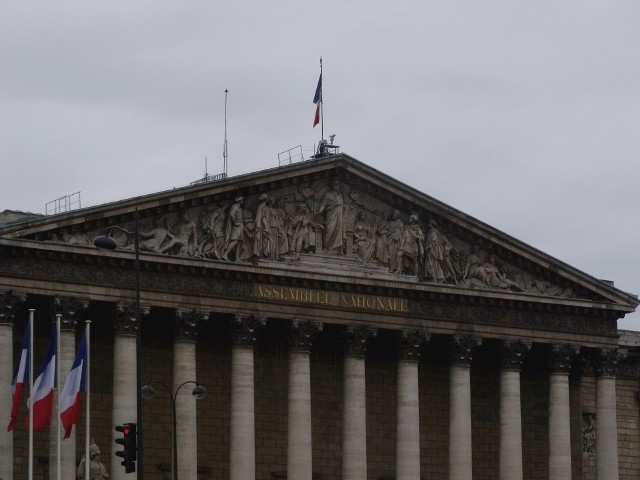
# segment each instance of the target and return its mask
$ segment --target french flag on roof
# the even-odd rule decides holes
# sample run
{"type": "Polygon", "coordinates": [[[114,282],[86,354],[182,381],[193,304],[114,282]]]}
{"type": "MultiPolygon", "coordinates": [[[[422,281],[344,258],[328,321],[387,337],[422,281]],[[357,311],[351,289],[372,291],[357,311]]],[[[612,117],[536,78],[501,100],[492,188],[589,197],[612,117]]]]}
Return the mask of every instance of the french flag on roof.
{"type": "Polygon", "coordinates": [[[56,364],[57,334],[54,330],[46,355],[34,384],[34,390],[31,396],[29,404],[32,405],[33,429],[35,431],[49,427],[51,423],[54,395],[54,390],[56,386],[56,364]]]}
{"type": "Polygon", "coordinates": [[[64,439],[70,436],[73,426],[77,423],[81,400],[80,392],[86,392],[87,368],[87,331],[85,329],[71,369],[64,386],[60,395],[59,404],[61,424],[64,429],[64,439]]]}
{"type": "Polygon", "coordinates": [[[13,400],[10,421],[6,431],[12,431],[16,425],[20,401],[25,383],[29,383],[29,361],[30,339],[30,329],[28,323],[26,328],[19,363],[12,383],[13,395],[13,400]]]}
{"type": "Polygon", "coordinates": [[[316,104],[316,109],[313,126],[314,128],[320,121],[320,106],[322,102],[322,74],[321,72],[318,82],[313,101],[314,104],[316,104]]]}

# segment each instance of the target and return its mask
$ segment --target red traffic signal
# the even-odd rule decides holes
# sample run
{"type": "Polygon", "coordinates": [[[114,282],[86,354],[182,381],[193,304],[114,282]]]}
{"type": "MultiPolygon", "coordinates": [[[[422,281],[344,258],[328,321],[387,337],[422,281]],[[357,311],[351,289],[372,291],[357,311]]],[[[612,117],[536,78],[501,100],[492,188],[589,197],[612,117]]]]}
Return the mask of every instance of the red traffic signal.
{"type": "Polygon", "coordinates": [[[125,473],[131,473],[135,472],[135,462],[137,458],[137,427],[136,423],[127,423],[125,424],[116,426],[115,430],[123,434],[121,438],[116,438],[115,443],[123,446],[122,451],[116,451],[115,455],[123,458],[122,464],[125,468],[125,473]]]}

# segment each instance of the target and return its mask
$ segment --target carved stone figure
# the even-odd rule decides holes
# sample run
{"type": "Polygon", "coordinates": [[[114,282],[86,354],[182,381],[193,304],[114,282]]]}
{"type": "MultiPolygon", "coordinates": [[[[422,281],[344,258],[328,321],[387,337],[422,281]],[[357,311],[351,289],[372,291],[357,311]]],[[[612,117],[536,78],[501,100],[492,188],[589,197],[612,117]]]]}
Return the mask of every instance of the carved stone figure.
{"type": "Polygon", "coordinates": [[[186,210],[181,213],[179,221],[174,227],[173,238],[164,246],[160,249],[159,253],[169,252],[173,250],[177,250],[176,255],[188,255],[192,256],[196,254],[197,246],[197,234],[195,222],[191,220],[189,214],[186,210]]]}
{"type": "Polygon", "coordinates": [[[444,259],[444,247],[436,220],[431,219],[428,224],[428,229],[425,242],[425,279],[433,282],[442,283],[445,279],[445,275],[443,267],[444,259]]]}
{"type": "MultiPolygon", "coordinates": [[[[93,439],[89,449],[90,455],[89,480],[105,480],[111,478],[105,467],[100,461],[100,450],[93,439]]],[[[86,480],[85,475],[86,455],[83,455],[76,472],[76,478],[79,480],[86,480]]]]}
{"type": "Polygon", "coordinates": [[[346,232],[344,224],[344,218],[345,204],[341,189],[339,182],[334,181],[330,190],[322,198],[318,209],[316,215],[324,214],[323,250],[328,253],[338,255],[344,255],[346,246],[346,232]]]}
{"type": "Polygon", "coordinates": [[[370,226],[367,222],[367,211],[361,210],[358,214],[356,222],[354,223],[353,232],[353,249],[359,259],[367,263],[373,260],[376,245],[372,236],[372,230],[370,226]]]}
{"type": "Polygon", "coordinates": [[[254,257],[254,261],[258,259],[254,256],[254,252],[256,225],[253,216],[249,210],[245,209],[242,211],[243,225],[243,232],[241,238],[240,261],[247,262],[254,257]]]}
{"type": "Polygon", "coordinates": [[[140,231],[139,236],[145,240],[140,241],[139,246],[141,251],[150,251],[156,253],[162,253],[162,246],[167,242],[174,239],[175,237],[169,230],[167,223],[167,219],[156,217],[153,221],[153,229],[147,232],[140,231]]]}
{"type": "Polygon", "coordinates": [[[309,215],[309,211],[306,204],[302,203],[298,205],[297,211],[291,221],[290,229],[291,233],[291,253],[295,255],[302,252],[305,253],[311,253],[315,252],[316,245],[315,238],[315,233],[312,221],[309,215]]]}
{"type": "Polygon", "coordinates": [[[271,221],[272,219],[271,210],[268,204],[268,194],[263,194],[259,197],[260,203],[256,209],[254,238],[253,249],[253,255],[256,257],[263,257],[270,258],[271,256],[272,245],[271,232],[271,221]]]}
{"type": "Polygon", "coordinates": [[[283,260],[284,256],[288,254],[290,249],[289,242],[289,238],[287,234],[288,225],[290,218],[289,214],[285,211],[285,201],[283,197],[280,197],[276,203],[275,207],[271,208],[271,219],[272,243],[271,260],[283,260]]]}
{"type": "Polygon", "coordinates": [[[402,238],[397,252],[398,262],[398,268],[397,273],[402,273],[407,271],[411,271],[418,278],[421,263],[424,258],[424,235],[418,224],[418,216],[414,214],[409,217],[409,224],[404,228],[402,238]]]}
{"type": "Polygon", "coordinates": [[[374,260],[381,266],[387,266],[389,262],[388,235],[389,237],[389,224],[382,211],[376,211],[375,213],[373,229],[375,242],[374,260]]]}
{"type": "Polygon", "coordinates": [[[389,270],[392,272],[399,272],[401,266],[400,266],[398,253],[400,244],[403,236],[404,224],[400,217],[400,213],[398,210],[394,210],[391,215],[391,219],[388,224],[388,236],[387,247],[389,258],[389,270]]]}
{"type": "Polygon", "coordinates": [[[593,414],[588,414],[585,419],[583,414],[583,453],[596,454],[596,422],[595,418],[593,414]]]}
{"type": "Polygon", "coordinates": [[[461,270],[459,254],[446,234],[444,229],[440,227],[440,240],[443,250],[443,257],[442,266],[446,280],[451,280],[457,284],[462,275],[461,270]]]}
{"type": "Polygon", "coordinates": [[[481,256],[479,245],[474,245],[471,252],[467,258],[463,278],[467,286],[480,286],[488,284],[488,275],[484,267],[485,262],[483,260],[481,256]]]}
{"type": "Polygon", "coordinates": [[[495,288],[519,290],[517,291],[523,290],[516,282],[509,279],[507,275],[499,269],[496,257],[492,255],[489,262],[483,266],[488,277],[488,286],[495,288]]]}
{"type": "Polygon", "coordinates": [[[230,209],[226,224],[225,235],[225,248],[221,258],[228,261],[228,257],[231,252],[234,252],[235,260],[240,262],[240,250],[242,246],[242,239],[244,231],[243,218],[243,212],[242,208],[244,204],[244,199],[242,196],[238,196],[230,209]]]}
{"type": "Polygon", "coordinates": [[[220,259],[224,251],[225,237],[225,221],[226,205],[215,208],[203,213],[200,220],[201,227],[205,234],[199,245],[200,255],[206,258],[211,258],[220,259]]]}

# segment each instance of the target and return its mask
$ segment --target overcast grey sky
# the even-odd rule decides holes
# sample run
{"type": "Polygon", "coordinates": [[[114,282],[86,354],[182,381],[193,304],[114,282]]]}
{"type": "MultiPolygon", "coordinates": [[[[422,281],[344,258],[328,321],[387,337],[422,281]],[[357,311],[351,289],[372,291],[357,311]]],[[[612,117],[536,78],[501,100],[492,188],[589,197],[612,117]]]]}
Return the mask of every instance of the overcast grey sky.
{"type": "MultiPolygon", "coordinates": [[[[80,190],[83,207],[182,186],[203,176],[206,155],[210,174],[221,173],[224,126],[224,89],[228,89],[229,175],[276,167],[277,153],[300,144],[307,158],[320,137],[320,127],[312,128],[314,109],[312,100],[319,73],[319,57],[323,56],[325,136],[333,132],[342,151],[595,277],[614,280],[618,288],[637,294],[640,288],[640,1],[625,1],[375,1],[178,1],[26,1],[0,3],[0,210],[9,209],[44,213],[45,202],[80,190]]],[[[640,329],[638,312],[618,323],[621,328],[640,329]]]]}

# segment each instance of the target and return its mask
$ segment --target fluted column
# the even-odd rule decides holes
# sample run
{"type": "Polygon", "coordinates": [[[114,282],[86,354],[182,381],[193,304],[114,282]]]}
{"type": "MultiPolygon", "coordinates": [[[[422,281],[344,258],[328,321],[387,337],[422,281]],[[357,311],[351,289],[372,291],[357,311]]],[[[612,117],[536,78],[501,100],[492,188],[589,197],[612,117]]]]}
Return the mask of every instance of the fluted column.
{"type": "Polygon", "coordinates": [[[420,436],[418,363],[421,347],[430,337],[426,331],[408,330],[403,330],[399,333],[397,387],[396,480],[420,480],[420,436]]]}
{"type": "Polygon", "coordinates": [[[200,323],[207,320],[210,312],[178,308],[175,315],[174,332],[173,392],[175,396],[176,430],[177,465],[179,478],[183,480],[197,480],[197,432],[196,399],[192,394],[195,385],[190,383],[196,381],[196,350],[197,328],[200,323]]]}
{"type": "Polygon", "coordinates": [[[521,399],[520,390],[520,370],[524,356],[531,347],[531,343],[515,340],[505,340],[502,345],[502,367],[500,373],[500,425],[499,476],[500,480],[522,480],[523,476],[521,399]]]}
{"type": "Polygon", "coordinates": [[[565,344],[555,344],[551,346],[549,362],[550,366],[549,393],[549,480],[570,480],[572,473],[571,448],[571,412],[570,405],[569,372],[572,358],[580,348],[565,344]]]}
{"type": "Polygon", "coordinates": [[[624,356],[616,347],[608,349],[604,348],[600,350],[600,357],[597,366],[596,395],[596,415],[597,429],[596,460],[597,464],[596,471],[598,480],[619,480],[618,448],[616,395],[616,376],[619,362],[624,356]]]}
{"type": "Polygon", "coordinates": [[[287,479],[312,480],[312,442],[311,419],[310,370],[310,352],[312,335],[322,328],[321,324],[296,319],[292,321],[290,332],[289,377],[288,386],[288,438],[287,461],[287,479]]]}
{"type": "MultiPolygon", "coordinates": [[[[113,399],[112,408],[112,425],[119,425],[124,423],[137,422],[137,401],[139,396],[136,374],[137,359],[136,354],[136,337],[138,333],[138,325],[136,319],[136,304],[118,304],[116,307],[114,324],[115,330],[113,358],[113,384],[112,395],[113,399]]],[[[112,480],[128,480],[132,477],[126,475],[121,464],[122,458],[111,454],[111,468],[110,472],[112,480]]],[[[112,452],[114,451],[115,439],[121,436],[111,428],[112,440],[112,452]]]]}
{"type": "MultiPolygon", "coordinates": [[[[0,295],[0,386],[0,412],[3,412],[0,427],[0,479],[13,479],[14,470],[13,431],[8,432],[7,427],[10,420],[10,414],[13,402],[13,392],[11,387],[14,372],[13,361],[13,348],[14,322],[18,305],[26,299],[25,295],[14,294],[11,290],[0,295]]],[[[24,426],[16,425],[16,428],[24,428],[24,426]]]]}
{"type": "Polygon", "coordinates": [[[449,421],[449,480],[472,480],[472,444],[471,411],[470,372],[473,351],[482,341],[470,335],[454,335],[450,344],[450,351],[452,363],[450,369],[449,421]]]}
{"type": "Polygon", "coordinates": [[[231,376],[230,458],[230,480],[250,480],[255,479],[255,405],[254,372],[254,355],[255,329],[266,322],[265,318],[252,315],[236,314],[233,323],[233,338],[231,376]]]}
{"type": "MultiPolygon", "coordinates": [[[[63,388],[75,357],[75,339],[76,327],[81,311],[88,307],[88,301],[65,297],[55,297],[52,303],[52,310],[54,314],[60,314],[61,321],[60,332],[60,354],[59,359],[61,376],[58,389],[56,394],[59,395],[63,388]]],[[[60,447],[61,461],[61,478],[74,478],[76,471],[76,428],[69,437],[63,441],[64,432],[61,433],[61,443],[60,447]]],[[[49,472],[50,478],[57,478],[57,450],[59,413],[57,409],[57,396],[53,408],[51,424],[49,431],[49,472]]]]}
{"type": "Polygon", "coordinates": [[[363,326],[348,326],[346,330],[346,340],[344,364],[344,398],[343,421],[342,472],[342,479],[347,480],[367,480],[366,420],[366,393],[365,370],[365,359],[367,340],[377,333],[374,329],[363,326]]]}

